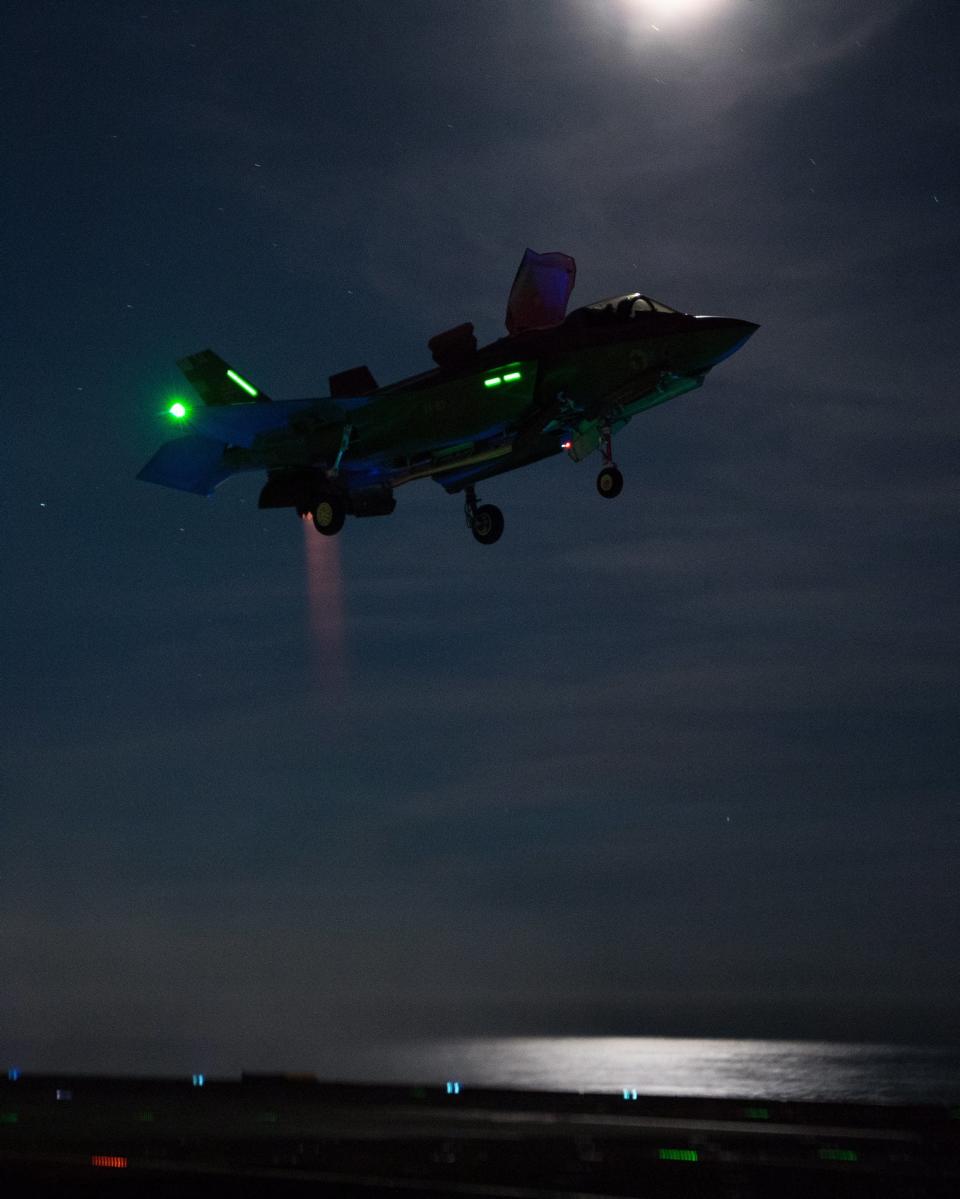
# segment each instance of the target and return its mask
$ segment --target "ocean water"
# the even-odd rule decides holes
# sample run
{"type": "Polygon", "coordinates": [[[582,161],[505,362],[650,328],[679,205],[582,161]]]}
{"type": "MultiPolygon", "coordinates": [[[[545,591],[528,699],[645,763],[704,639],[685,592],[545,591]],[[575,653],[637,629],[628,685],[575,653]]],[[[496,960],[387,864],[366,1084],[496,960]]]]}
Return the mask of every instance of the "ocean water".
{"type": "Polygon", "coordinates": [[[348,1081],[436,1084],[453,1079],[467,1086],[616,1093],[626,1088],[645,1094],[913,1104],[917,1103],[960,1104],[960,1050],[877,1044],[722,1039],[569,1037],[502,1037],[411,1041],[367,1046],[350,1054],[349,1063],[329,1061],[322,1066],[323,1077],[348,1081]]]}

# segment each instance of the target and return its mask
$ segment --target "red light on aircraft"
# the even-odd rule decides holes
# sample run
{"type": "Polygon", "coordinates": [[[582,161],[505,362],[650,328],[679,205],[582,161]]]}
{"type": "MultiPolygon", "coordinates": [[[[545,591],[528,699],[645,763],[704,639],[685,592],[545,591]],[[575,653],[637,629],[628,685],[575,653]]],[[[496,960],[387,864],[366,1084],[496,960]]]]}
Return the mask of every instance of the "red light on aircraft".
{"type": "Polygon", "coordinates": [[[107,1155],[93,1155],[91,1158],[91,1165],[95,1167],[106,1168],[125,1168],[129,1165],[127,1157],[107,1155]]]}
{"type": "Polygon", "coordinates": [[[572,447],[572,442],[568,440],[561,443],[561,448],[566,451],[569,451],[572,447]]]}

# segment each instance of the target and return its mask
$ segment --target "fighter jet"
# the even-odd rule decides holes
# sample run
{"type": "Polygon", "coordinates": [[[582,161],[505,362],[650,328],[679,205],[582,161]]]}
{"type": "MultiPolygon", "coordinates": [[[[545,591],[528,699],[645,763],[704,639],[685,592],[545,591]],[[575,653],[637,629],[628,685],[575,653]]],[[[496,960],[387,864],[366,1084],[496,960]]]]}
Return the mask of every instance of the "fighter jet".
{"type": "Polygon", "coordinates": [[[397,488],[416,479],[433,478],[451,495],[463,494],[467,526],[481,545],[497,543],[505,527],[501,509],[478,499],[477,484],[563,452],[576,463],[599,451],[601,465],[595,487],[608,500],[620,495],[624,479],[614,460],[613,439],[637,414],[700,387],[711,370],[743,345],[759,326],[742,319],[688,314],[639,292],[630,292],[566,312],[576,273],[575,260],[562,253],[525,251],[507,302],[506,336],[479,348],[472,323],[460,324],[428,340],[435,368],[380,388],[365,364],[330,376],[328,397],[275,401],[208,348],[177,363],[199,396],[199,404],[178,399],[169,405],[168,418],[186,431],[163,445],[137,478],[206,496],[229,476],[246,471],[267,471],[259,508],[291,508],[326,537],[339,533],[348,517],[386,516],[395,510],[397,488]]]}

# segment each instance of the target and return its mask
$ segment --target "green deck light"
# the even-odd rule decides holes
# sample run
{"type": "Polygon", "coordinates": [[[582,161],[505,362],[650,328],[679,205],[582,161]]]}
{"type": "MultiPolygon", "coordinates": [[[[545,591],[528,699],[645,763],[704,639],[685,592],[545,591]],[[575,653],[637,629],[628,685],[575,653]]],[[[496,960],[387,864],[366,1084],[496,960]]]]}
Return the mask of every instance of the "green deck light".
{"type": "Polygon", "coordinates": [[[234,371],[228,368],[226,374],[234,383],[251,396],[255,397],[259,394],[256,388],[251,385],[234,371]]]}
{"type": "Polygon", "coordinates": [[[698,1154],[696,1150],[686,1149],[679,1149],[663,1148],[659,1150],[659,1159],[663,1161],[679,1161],[698,1162],[698,1154]]]}
{"type": "Polygon", "coordinates": [[[856,1151],[848,1149],[832,1148],[822,1148],[818,1150],[818,1155],[821,1160],[828,1161],[833,1161],[858,1162],[858,1155],[856,1151]]]}
{"type": "Polygon", "coordinates": [[[502,377],[496,376],[498,377],[487,378],[484,382],[485,387],[490,388],[500,386],[503,381],[502,377]]]}
{"type": "Polygon", "coordinates": [[[187,415],[188,410],[185,404],[179,401],[177,401],[172,404],[168,410],[169,415],[178,420],[184,419],[187,415]]]}

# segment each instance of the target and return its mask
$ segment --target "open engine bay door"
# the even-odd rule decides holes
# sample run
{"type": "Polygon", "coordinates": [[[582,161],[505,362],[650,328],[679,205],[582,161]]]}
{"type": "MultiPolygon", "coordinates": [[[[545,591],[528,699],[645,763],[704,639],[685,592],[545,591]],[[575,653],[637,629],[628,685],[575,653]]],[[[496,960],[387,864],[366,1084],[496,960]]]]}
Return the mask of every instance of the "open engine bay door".
{"type": "Polygon", "coordinates": [[[539,254],[527,248],[510,291],[505,322],[508,332],[512,335],[531,329],[549,327],[558,324],[565,318],[567,302],[575,284],[576,264],[571,256],[558,252],[539,254]]]}

